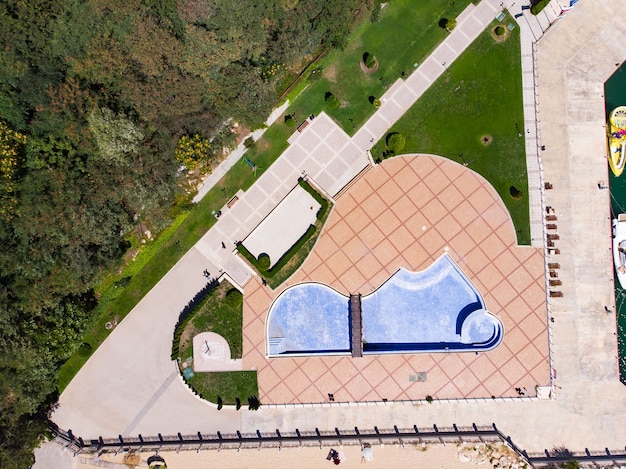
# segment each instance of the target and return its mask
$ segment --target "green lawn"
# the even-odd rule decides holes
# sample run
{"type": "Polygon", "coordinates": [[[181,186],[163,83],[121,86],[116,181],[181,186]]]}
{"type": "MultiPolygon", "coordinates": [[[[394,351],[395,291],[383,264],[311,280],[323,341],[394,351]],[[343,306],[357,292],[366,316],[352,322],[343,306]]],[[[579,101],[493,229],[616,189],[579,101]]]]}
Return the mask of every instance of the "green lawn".
{"type": "MultiPolygon", "coordinates": [[[[300,123],[312,114],[318,115],[323,110],[329,115],[351,136],[376,110],[369,100],[370,95],[379,98],[391,84],[404,75],[408,76],[414,70],[414,65],[422,62],[449,33],[438,26],[440,18],[454,18],[469,4],[471,0],[457,0],[453,2],[437,0],[395,0],[384,7],[377,23],[365,22],[350,35],[346,49],[331,52],[309,67],[304,79],[288,97],[293,101],[285,113],[295,115],[296,122],[300,123]],[[367,75],[361,70],[360,62],[365,51],[377,57],[380,66],[376,72],[367,75]],[[341,103],[339,107],[332,109],[324,103],[326,92],[331,92],[341,103]]],[[[246,155],[259,166],[263,166],[263,159],[275,160],[287,146],[287,139],[297,128],[285,126],[283,118],[279,118],[246,155]]]]}
{"type": "MultiPolygon", "coordinates": [[[[466,51],[448,70],[389,131],[402,133],[406,139],[406,145],[402,153],[428,153],[442,155],[461,163],[466,163],[490,182],[501,196],[511,215],[517,232],[518,244],[530,244],[530,235],[527,174],[525,151],[519,32],[518,27],[513,30],[505,42],[497,44],[489,32],[498,23],[493,23],[466,51]],[[511,185],[523,192],[519,201],[510,196],[511,185]],[[482,140],[486,136],[494,139],[488,145],[482,140]]],[[[375,159],[382,158],[385,150],[385,142],[383,138],[371,151],[375,159]]],[[[504,24],[514,21],[508,16],[504,24]]]]}
{"type": "MultiPolygon", "coordinates": [[[[212,331],[224,337],[228,342],[232,358],[242,358],[243,300],[243,295],[228,282],[224,281],[211,291],[196,310],[191,313],[191,317],[184,329],[180,340],[179,354],[183,362],[189,357],[193,357],[193,337],[201,332],[212,331]]],[[[238,396],[242,403],[247,403],[247,397],[258,395],[258,385],[255,371],[232,372],[196,373],[187,383],[203,398],[217,404],[218,396],[222,398],[224,404],[235,404],[238,396]]]]}
{"type": "Polygon", "coordinates": [[[253,396],[258,396],[257,371],[241,371],[234,372],[196,373],[188,382],[201,398],[213,403],[217,403],[220,396],[224,405],[235,405],[238,397],[241,403],[242,409],[246,409],[248,404],[247,398],[253,396]]]}
{"type": "MultiPolygon", "coordinates": [[[[345,51],[324,71],[322,81],[315,85],[319,88],[327,88],[343,103],[338,109],[326,110],[349,134],[353,134],[375,111],[368,98],[372,96],[379,98],[384,94],[385,90],[399,78],[407,76],[414,70],[415,64],[420,64],[449,33],[438,25],[440,18],[455,18],[471,1],[465,0],[452,2],[437,0],[393,0],[382,10],[379,22],[372,24],[364,24],[356,31],[345,51]],[[379,65],[377,72],[366,74],[361,70],[360,62],[365,52],[373,55],[377,58],[379,65]]],[[[314,87],[311,91],[320,94],[314,87]]]]}

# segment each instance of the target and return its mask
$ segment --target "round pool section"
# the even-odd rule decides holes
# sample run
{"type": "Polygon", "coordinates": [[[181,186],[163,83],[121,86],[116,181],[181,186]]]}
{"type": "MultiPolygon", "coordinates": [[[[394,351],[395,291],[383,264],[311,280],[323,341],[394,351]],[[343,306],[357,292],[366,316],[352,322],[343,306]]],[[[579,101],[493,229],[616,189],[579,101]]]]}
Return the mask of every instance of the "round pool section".
{"type": "Polygon", "coordinates": [[[348,304],[348,298],[328,286],[318,283],[304,283],[287,288],[273,303],[270,309],[267,328],[267,343],[268,356],[291,355],[338,354],[350,354],[350,320],[348,304]]]}
{"type": "Polygon", "coordinates": [[[373,293],[363,297],[361,301],[363,332],[363,353],[382,353],[456,350],[461,351],[489,350],[498,345],[502,339],[502,325],[496,317],[487,312],[481,296],[465,275],[448,255],[443,255],[424,271],[414,272],[401,268],[373,293]]]}
{"type": "Polygon", "coordinates": [[[482,297],[466,276],[448,255],[444,254],[424,271],[414,272],[401,268],[374,292],[360,298],[360,309],[351,310],[348,297],[323,284],[315,283],[304,283],[290,287],[276,298],[270,309],[267,328],[267,348],[269,356],[333,354],[354,354],[353,345],[362,347],[357,354],[411,353],[449,351],[485,351],[496,347],[504,337],[502,323],[486,310],[482,297]]]}

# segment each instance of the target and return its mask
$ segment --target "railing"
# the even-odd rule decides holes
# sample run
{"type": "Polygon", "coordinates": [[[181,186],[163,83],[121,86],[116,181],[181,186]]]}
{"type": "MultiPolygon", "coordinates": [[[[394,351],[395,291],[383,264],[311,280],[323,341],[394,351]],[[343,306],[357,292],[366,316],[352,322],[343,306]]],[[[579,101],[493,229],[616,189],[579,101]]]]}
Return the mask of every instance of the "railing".
{"type": "Polygon", "coordinates": [[[242,433],[238,431],[233,434],[203,434],[199,431],[194,435],[183,435],[179,433],[174,436],[150,436],[124,437],[120,435],[116,438],[100,438],[86,441],[73,435],[71,431],[65,431],[53,426],[52,430],[56,434],[58,442],[77,453],[94,453],[138,451],[195,450],[209,450],[259,448],[274,448],[308,446],[381,444],[398,444],[403,446],[407,444],[437,443],[445,445],[447,443],[501,441],[506,443],[524,459],[524,454],[493,425],[489,427],[479,427],[474,424],[470,427],[460,428],[454,425],[450,428],[440,429],[435,425],[431,428],[423,428],[399,429],[396,425],[391,429],[360,429],[356,427],[352,430],[321,431],[316,428],[311,431],[304,431],[282,432],[277,429],[271,432],[242,433]]]}
{"type": "Polygon", "coordinates": [[[55,435],[57,443],[73,451],[74,455],[113,452],[144,451],[153,452],[168,451],[201,450],[252,449],[312,446],[352,445],[415,444],[443,444],[501,442],[505,444],[529,465],[535,468],[561,464],[573,460],[586,465],[611,465],[619,466],[626,463],[626,448],[611,452],[607,447],[601,451],[591,451],[587,448],[582,452],[572,452],[564,448],[530,454],[516,446],[509,436],[505,436],[495,425],[480,427],[473,423],[471,427],[456,427],[439,428],[435,425],[428,428],[419,428],[415,425],[409,429],[400,429],[394,425],[392,429],[380,429],[375,426],[373,430],[366,430],[356,427],[352,430],[321,431],[316,428],[312,431],[304,431],[282,432],[277,429],[273,432],[242,433],[238,431],[233,434],[207,434],[183,435],[179,433],[175,436],[147,436],[107,438],[99,438],[85,442],[82,438],[74,436],[71,430],[65,431],[52,424],[51,429],[55,435]]]}

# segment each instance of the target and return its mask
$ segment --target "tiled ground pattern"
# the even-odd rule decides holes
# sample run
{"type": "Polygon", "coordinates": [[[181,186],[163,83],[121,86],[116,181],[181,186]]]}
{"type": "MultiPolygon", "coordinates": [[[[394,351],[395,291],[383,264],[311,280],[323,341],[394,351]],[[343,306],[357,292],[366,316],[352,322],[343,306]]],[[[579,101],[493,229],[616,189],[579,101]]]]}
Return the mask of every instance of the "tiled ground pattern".
{"type": "Polygon", "coordinates": [[[439,398],[517,396],[516,388],[526,389],[527,395],[534,395],[535,385],[549,385],[548,346],[546,317],[543,255],[540,249],[517,246],[514,229],[506,209],[491,186],[469,169],[440,157],[420,155],[390,159],[373,168],[339,198],[314,250],[299,271],[280,289],[273,292],[254,278],[244,289],[244,369],[258,369],[260,401],[267,403],[328,402],[328,393],[334,394],[335,401],[424,399],[427,394],[439,398]],[[414,270],[423,270],[444,252],[448,252],[482,294],[488,309],[500,318],[505,328],[504,340],[495,350],[482,353],[431,353],[382,355],[357,358],[346,356],[266,358],[265,319],[272,301],[286,286],[308,280],[326,283],[344,294],[357,293],[367,294],[379,286],[401,266],[414,270]],[[411,380],[419,371],[428,373],[425,383],[411,380]]]}

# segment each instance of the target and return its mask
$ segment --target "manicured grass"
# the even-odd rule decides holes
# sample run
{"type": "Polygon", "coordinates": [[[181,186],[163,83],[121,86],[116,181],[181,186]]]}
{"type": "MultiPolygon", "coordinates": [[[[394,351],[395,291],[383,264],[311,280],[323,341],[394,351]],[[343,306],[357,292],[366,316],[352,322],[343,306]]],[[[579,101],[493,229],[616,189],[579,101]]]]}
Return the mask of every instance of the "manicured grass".
{"type": "Polygon", "coordinates": [[[248,403],[247,398],[253,396],[258,396],[257,371],[243,371],[239,372],[196,373],[188,382],[201,398],[213,403],[217,403],[220,396],[224,405],[235,405],[237,396],[240,400],[242,410],[247,409],[248,403]]]}
{"type": "MultiPolygon", "coordinates": [[[[182,333],[179,348],[180,356],[184,363],[188,357],[193,357],[193,337],[199,333],[209,331],[214,332],[225,338],[228,342],[232,358],[242,358],[243,298],[242,294],[225,280],[209,293],[197,309],[193,311],[182,333]]],[[[255,371],[243,371],[239,372],[213,372],[209,373],[197,372],[187,383],[203,398],[217,404],[218,397],[222,398],[223,404],[235,404],[237,396],[247,406],[247,397],[258,395],[257,375],[255,371]]]]}
{"type": "MultiPolygon", "coordinates": [[[[350,36],[346,48],[340,51],[335,50],[324,56],[315,64],[310,65],[302,80],[288,97],[292,102],[285,114],[293,114],[298,125],[310,115],[325,111],[351,136],[376,110],[369,100],[370,95],[379,98],[391,84],[403,76],[408,76],[414,69],[414,65],[422,62],[448,34],[438,23],[441,18],[454,18],[469,4],[471,0],[458,0],[453,3],[439,0],[394,0],[383,9],[376,24],[365,20],[350,36]],[[360,62],[365,52],[373,54],[380,64],[376,72],[367,74],[361,70],[360,62]],[[330,91],[340,101],[340,107],[332,108],[324,101],[325,94],[330,91]]],[[[262,159],[275,160],[287,146],[287,139],[296,129],[285,125],[284,119],[280,117],[246,155],[259,166],[262,159]]]]}
{"type": "Polygon", "coordinates": [[[195,335],[201,332],[210,331],[219,334],[228,341],[232,358],[242,358],[243,299],[243,295],[227,281],[223,281],[207,295],[198,308],[190,314],[190,319],[183,332],[179,348],[181,360],[184,360],[192,355],[192,340],[195,335]]]}
{"type": "Polygon", "coordinates": [[[443,18],[454,18],[469,4],[469,0],[455,1],[454,5],[440,0],[395,0],[387,5],[381,13],[379,21],[373,24],[364,23],[356,32],[347,48],[325,72],[324,79],[329,89],[343,103],[340,108],[326,111],[350,134],[354,133],[353,125],[357,129],[376,111],[368,99],[371,95],[379,99],[387,88],[399,78],[410,75],[416,64],[420,64],[448,34],[446,30],[438,26],[439,20],[443,18]],[[378,70],[370,75],[361,71],[360,62],[365,52],[375,56],[379,64],[378,70]]]}
{"type": "MultiPolygon", "coordinates": [[[[511,31],[507,41],[497,44],[489,32],[498,23],[493,23],[448,70],[389,131],[404,134],[407,143],[402,153],[428,153],[442,155],[461,163],[467,163],[469,167],[483,176],[493,185],[503,200],[513,219],[519,244],[530,244],[530,235],[527,174],[525,152],[519,32],[518,28],[511,31]],[[511,197],[510,190],[511,185],[521,191],[521,198],[517,200],[511,197]],[[481,139],[485,136],[492,137],[492,142],[486,146],[481,139]]],[[[371,151],[375,159],[381,159],[385,150],[385,139],[381,139],[371,151]]]]}

